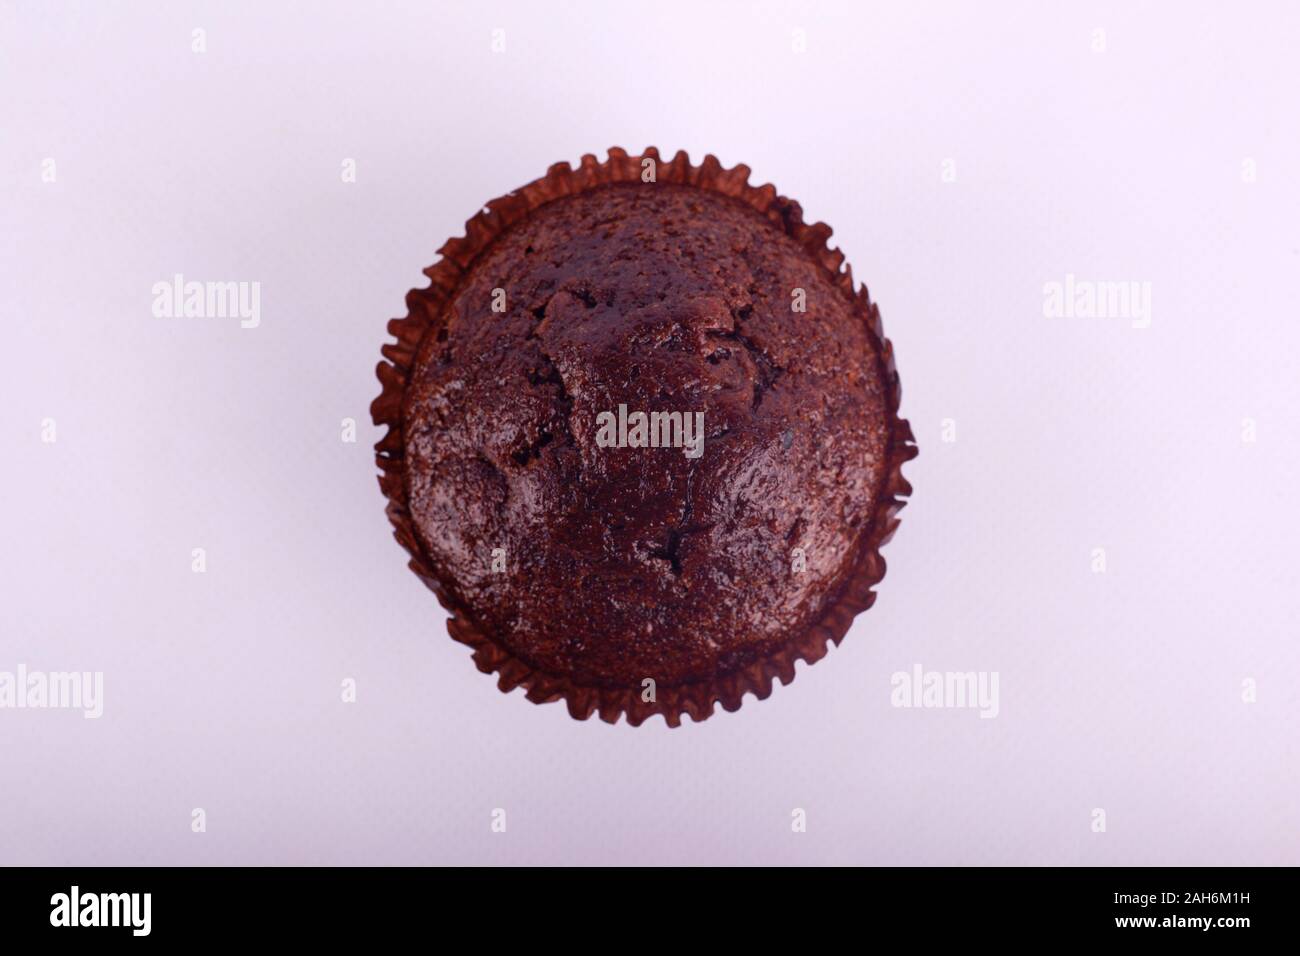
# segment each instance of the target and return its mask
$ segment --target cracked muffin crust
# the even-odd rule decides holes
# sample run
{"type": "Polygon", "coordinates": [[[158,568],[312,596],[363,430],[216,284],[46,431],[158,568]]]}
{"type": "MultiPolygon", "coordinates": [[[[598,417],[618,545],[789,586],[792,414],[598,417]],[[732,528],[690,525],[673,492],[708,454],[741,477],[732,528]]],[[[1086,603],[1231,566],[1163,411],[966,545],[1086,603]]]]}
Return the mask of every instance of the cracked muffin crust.
{"type": "Polygon", "coordinates": [[[586,156],[578,172],[558,165],[543,179],[490,205],[429,273],[435,284],[408,295],[409,317],[391,324],[399,343],[386,348],[374,418],[391,429],[377,449],[392,520],[419,573],[452,613],[451,634],[475,647],[480,669],[500,672],[503,690],[524,684],[532,700],[566,699],[573,716],[640,721],[657,712],[675,726],[683,712],[704,720],[717,702],[734,711],[747,690],[766,697],[773,677],[789,682],[795,659],[817,660],[872,598],[885,566],[878,552],[909,489],[898,468],[916,452],[908,425],[897,418],[898,382],[875,308],[824,244],[829,228],[803,225],[797,205],[746,183],[744,167],[724,172],[712,157],[694,168],[682,153],[666,164],[653,149],[636,158],[613,149],[606,164],[586,156]],[[702,444],[695,456],[677,447],[611,447],[599,437],[601,415],[621,409],[702,415],[702,444]]]}

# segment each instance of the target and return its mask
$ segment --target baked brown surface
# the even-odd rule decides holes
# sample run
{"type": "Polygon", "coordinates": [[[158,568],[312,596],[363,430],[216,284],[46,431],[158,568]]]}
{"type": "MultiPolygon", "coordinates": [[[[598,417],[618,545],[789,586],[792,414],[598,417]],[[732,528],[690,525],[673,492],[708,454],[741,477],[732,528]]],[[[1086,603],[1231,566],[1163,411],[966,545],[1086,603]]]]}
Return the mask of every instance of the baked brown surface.
{"type": "Polygon", "coordinates": [[[773,675],[788,681],[796,657],[814,661],[873,597],[869,589],[884,571],[879,552],[906,488],[897,467],[915,452],[907,425],[897,419],[897,381],[870,302],[825,261],[825,227],[792,226],[784,199],[762,208],[745,191],[683,181],[680,174],[592,183],[520,211],[444,283],[435,308],[424,304],[418,343],[406,328],[401,380],[376,402],[376,421],[398,426],[380,448],[397,525],[421,572],[456,617],[451,631],[480,649],[480,668],[501,671],[503,686],[528,685],[533,699],[567,698],[574,716],[626,717],[635,723],[658,711],[675,725],[683,712],[706,717],[716,699],[732,710],[747,689],[765,697],[773,675]],[[703,413],[703,445],[698,458],[679,447],[600,447],[599,414],[630,411],[703,413]],[[809,247],[809,229],[817,230],[823,248],[809,247]]]}

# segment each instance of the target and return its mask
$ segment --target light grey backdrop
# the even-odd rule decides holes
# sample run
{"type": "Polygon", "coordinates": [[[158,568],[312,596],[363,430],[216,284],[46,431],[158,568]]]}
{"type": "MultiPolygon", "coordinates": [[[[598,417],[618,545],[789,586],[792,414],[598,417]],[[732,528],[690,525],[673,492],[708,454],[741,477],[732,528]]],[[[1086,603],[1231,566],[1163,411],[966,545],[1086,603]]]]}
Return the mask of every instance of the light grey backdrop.
{"type": "Polygon", "coordinates": [[[3,4],[0,8],[2,229],[0,670],[103,671],[103,718],[63,710],[0,710],[0,863],[61,863],[1300,863],[1297,442],[1300,143],[1294,108],[1300,16],[1290,4],[564,4],[3,4]],[[487,200],[542,174],[548,164],[618,144],[744,162],[827,223],[882,307],[921,452],[879,600],[836,651],[768,699],[681,729],[572,722],[563,709],[502,695],[445,633],[444,617],[391,540],[375,478],[368,410],[384,327],[441,243],[487,200]],[[1000,714],[892,708],[890,675],[914,667],[999,673],[1000,714]],[[261,322],[154,317],[152,286],[174,276],[261,283],[261,322]],[[1150,282],[1151,322],[1044,315],[1044,285],[1066,279],[1150,282]],[[490,831],[493,808],[506,809],[507,832],[490,831]]]}

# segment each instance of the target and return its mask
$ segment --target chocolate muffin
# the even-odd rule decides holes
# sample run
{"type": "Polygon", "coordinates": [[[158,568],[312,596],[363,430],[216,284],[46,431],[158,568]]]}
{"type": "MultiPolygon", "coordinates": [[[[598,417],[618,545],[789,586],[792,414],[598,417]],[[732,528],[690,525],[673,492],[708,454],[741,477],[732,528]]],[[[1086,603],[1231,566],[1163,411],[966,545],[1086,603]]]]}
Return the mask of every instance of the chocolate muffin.
{"type": "Polygon", "coordinates": [[[389,430],[376,449],[390,517],[415,569],[451,613],[450,634],[473,647],[480,670],[498,673],[502,690],[524,686],[531,701],[566,700],[573,717],[639,722],[658,712],[674,727],[685,713],[700,721],[719,703],[735,711],[747,691],[766,698],[775,679],[792,681],[795,660],[817,661],[871,602],[885,566],[878,550],[893,532],[908,487],[899,466],[916,453],[910,428],[898,417],[899,383],[877,310],[827,243],[829,227],[804,224],[798,204],[747,183],[748,168],[723,169],[711,155],[696,168],[682,152],[666,163],[653,148],[636,157],[612,148],[607,161],[553,166],[545,177],[488,205],[426,273],[433,284],[407,294],[408,316],[389,324],[398,341],[385,347],[374,419],[389,430]]]}

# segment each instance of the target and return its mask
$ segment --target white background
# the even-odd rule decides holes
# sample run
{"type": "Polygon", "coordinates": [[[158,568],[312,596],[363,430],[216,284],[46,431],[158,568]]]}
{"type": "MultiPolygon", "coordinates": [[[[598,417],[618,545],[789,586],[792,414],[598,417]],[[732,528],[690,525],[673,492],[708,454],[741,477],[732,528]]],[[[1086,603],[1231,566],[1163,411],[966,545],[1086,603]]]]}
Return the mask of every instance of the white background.
{"type": "Polygon", "coordinates": [[[718,862],[1083,864],[1300,863],[1297,607],[1297,268],[1300,264],[1297,9],[1289,4],[441,4],[5,4],[0,7],[0,433],[5,451],[0,536],[0,669],[104,671],[105,715],[0,709],[0,864],[718,862]],[[684,728],[608,726],[500,693],[445,634],[444,616],[391,539],[375,477],[368,409],[385,326],[442,244],[488,199],[610,144],[746,163],[825,222],[882,308],[921,452],[877,604],[826,659],[765,700],[684,728]],[[891,708],[890,674],[922,667],[1000,673],[1000,716],[891,708]],[[189,279],[260,282],[262,323],[153,317],[151,286],[179,272],[189,279]],[[1152,283],[1152,321],[1044,318],[1043,285],[1066,277],[1152,283]],[[340,441],[342,419],[359,421],[357,443],[340,441]],[[357,703],[339,701],[344,678],[357,680],[357,703]],[[489,831],[496,807],[507,810],[507,833],[489,831]],[[807,811],[807,833],[791,832],[792,809],[807,811]],[[191,572],[191,549],[202,547],[208,572],[191,572]],[[206,810],[207,832],[191,832],[192,809],[206,810]]]}

